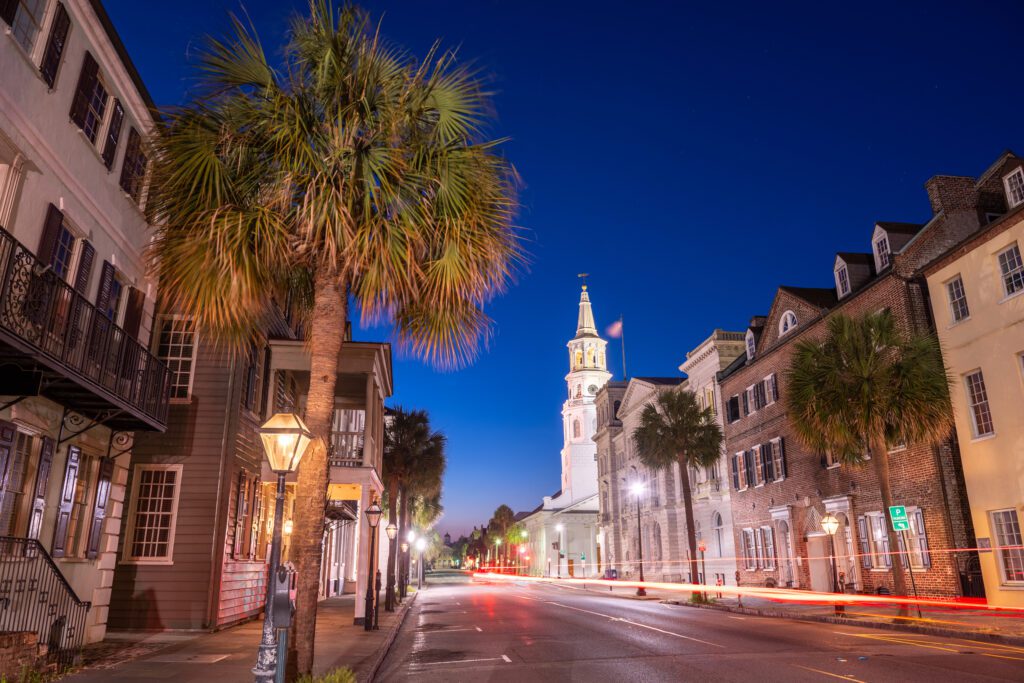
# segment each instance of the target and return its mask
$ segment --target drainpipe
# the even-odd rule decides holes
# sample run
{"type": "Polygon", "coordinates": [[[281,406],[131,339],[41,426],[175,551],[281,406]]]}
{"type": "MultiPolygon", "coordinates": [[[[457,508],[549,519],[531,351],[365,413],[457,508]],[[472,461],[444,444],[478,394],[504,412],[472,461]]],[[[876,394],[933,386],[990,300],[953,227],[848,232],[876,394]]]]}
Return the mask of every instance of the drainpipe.
{"type": "Polygon", "coordinates": [[[236,361],[235,354],[231,354],[228,372],[227,399],[225,404],[224,425],[220,450],[220,458],[215,507],[215,523],[211,543],[209,568],[211,589],[209,593],[206,620],[207,628],[213,630],[216,626],[216,615],[219,602],[219,591],[221,583],[221,574],[218,570],[220,557],[224,549],[224,540],[221,534],[223,486],[224,482],[227,450],[232,424],[232,408],[237,406],[234,400],[234,393],[236,369],[236,361]]]}

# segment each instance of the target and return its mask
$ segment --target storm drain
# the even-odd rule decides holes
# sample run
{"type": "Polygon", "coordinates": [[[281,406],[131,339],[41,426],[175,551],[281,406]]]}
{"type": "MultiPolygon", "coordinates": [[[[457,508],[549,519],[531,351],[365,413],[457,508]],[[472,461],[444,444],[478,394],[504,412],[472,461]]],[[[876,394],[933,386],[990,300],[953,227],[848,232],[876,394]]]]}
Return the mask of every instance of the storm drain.
{"type": "Polygon", "coordinates": [[[443,649],[429,649],[413,653],[410,658],[413,663],[418,663],[422,664],[427,663],[444,662],[461,659],[466,653],[465,651],[455,651],[443,649]]]}
{"type": "Polygon", "coordinates": [[[181,663],[210,664],[218,662],[228,658],[230,654],[203,654],[175,653],[171,654],[160,655],[150,658],[144,661],[159,663],[181,663]]]}

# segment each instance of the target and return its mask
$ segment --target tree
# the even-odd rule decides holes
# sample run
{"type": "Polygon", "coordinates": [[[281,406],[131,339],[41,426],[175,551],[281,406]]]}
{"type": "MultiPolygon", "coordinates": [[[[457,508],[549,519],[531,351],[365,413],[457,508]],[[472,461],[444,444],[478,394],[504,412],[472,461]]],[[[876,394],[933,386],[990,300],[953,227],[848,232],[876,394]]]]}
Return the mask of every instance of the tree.
{"type": "MultiPolygon", "coordinates": [[[[653,402],[645,406],[641,414],[640,424],[632,436],[641,462],[647,467],[657,470],[670,469],[673,463],[678,462],[685,509],[689,567],[691,579],[695,582],[699,574],[698,569],[691,483],[689,473],[690,469],[708,467],[716,463],[722,451],[723,434],[710,407],[701,408],[692,392],[684,390],[659,392],[653,402]]],[[[701,592],[693,592],[693,599],[700,599],[701,592]]]]}
{"type": "MultiPolygon", "coordinates": [[[[798,437],[811,449],[832,454],[839,463],[861,467],[869,457],[875,471],[885,511],[893,504],[889,452],[891,445],[914,443],[936,443],[949,436],[952,424],[948,374],[943,364],[937,338],[933,335],[904,335],[898,330],[891,314],[885,311],[854,318],[839,314],[829,319],[826,336],[823,341],[805,340],[798,342],[786,377],[788,410],[798,437]]],[[[907,595],[906,586],[899,562],[892,562],[894,594],[907,595]]],[[[899,548],[895,531],[887,524],[889,548],[899,548]]]]}
{"type": "Polygon", "coordinates": [[[503,504],[498,506],[487,526],[487,534],[492,545],[499,539],[503,540],[503,548],[495,548],[495,559],[502,558],[499,565],[502,570],[507,566],[508,547],[508,543],[504,541],[504,536],[514,523],[514,511],[508,506],[503,504]]]}
{"type": "Polygon", "coordinates": [[[436,45],[422,62],[382,40],[365,13],[349,5],[336,12],[326,0],[311,0],[308,17],[292,19],[280,63],[270,64],[255,31],[235,18],[231,36],[208,40],[198,59],[198,85],[186,106],[164,111],[153,141],[152,187],[148,208],[158,228],[152,254],[166,304],[192,318],[204,337],[240,350],[262,337],[280,302],[291,298],[303,323],[311,370],[304,421],[318,439],[299,467],[291,551],[298,570],[293,644],[299,673],[311,672],[328,467],[325,441],[330,432],[338,358],[351,303],[364,320],[392,320],[399,343],[442,367],[471,361],[491,329],[483,305],[506,287],[522,255],[520,234],[511,224],[516,207],[514,170],[482,132],[491,112],[489,98],[472,71],[436,45]]]}
{"type": "MultiPolygon", "coordinates": [[[[382,477],[387,493],[389,522],[401,528],[396,542],[400,543],[405,534],[404,525],[399,524],[398,511],[401,490],[406,488],[415,475],[421,450],[430,437],[429,419],[425,411],[418,410],[408,411],[397,405],[390,412],[390,418],[385,430],[384,451],[382,477]]],[[[395,595],[395,584],[397,565],[396,553],[389,551],[387,570],[387,582],[385,606],[390,611],[394,609],[395,595]]]]}

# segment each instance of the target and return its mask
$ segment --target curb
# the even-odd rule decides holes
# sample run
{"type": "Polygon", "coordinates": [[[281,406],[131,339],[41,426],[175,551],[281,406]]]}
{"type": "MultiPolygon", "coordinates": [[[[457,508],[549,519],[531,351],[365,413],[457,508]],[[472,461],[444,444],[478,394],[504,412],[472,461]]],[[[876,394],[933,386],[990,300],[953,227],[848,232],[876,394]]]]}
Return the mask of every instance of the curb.
{"type": "Polygon", "coordinates": [[[985,641],[1011,645],[1024,645],[1024,636],[994,633],[982,631],[970,631],[946,628],[895,623],[820,615],[806,615],[794,614],[778,610],[768,610],[753,608],[742,608],[723,605],[701,605],[673,600],[664,600],[665,603],[679,606],[720,611],[754,616],[843,625],[898,631],[928,635],[985,641]]]}
{"type": "Polygon", "coordinates": [[[388,633],[384,642],[380,648],[372,664],[368,669],[368,673],[365,678],[359,677],[359,681],[364,681],[370,683],[376,679],[377,674],[397,636],[414,602],[420,591],[410,594],[401,607],[401,611],[388,633]]]}

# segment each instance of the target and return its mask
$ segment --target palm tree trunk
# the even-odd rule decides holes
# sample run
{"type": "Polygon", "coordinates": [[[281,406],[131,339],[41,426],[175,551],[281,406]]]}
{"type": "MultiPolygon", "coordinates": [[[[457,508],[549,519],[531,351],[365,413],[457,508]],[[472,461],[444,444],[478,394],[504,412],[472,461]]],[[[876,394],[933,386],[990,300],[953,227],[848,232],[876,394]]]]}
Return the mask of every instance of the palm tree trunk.
{"type": "MultiPolygon", "coordinates": [[[[888,451],[883,442],[876,440],[870,448],[870,455],[878,480],[882,499],[883,513],[890,552],[899,551],[899,542],[896,533],[892,528],[889,515],[889,507],[893,505],[888,451]]],[[[907,591],[902,566],[902,555],[897,552],[896,556],[890,555],[892,565],[893,593],[899,596],[907,596],[907,591]]],[[[899,616],[906,616],[909,612],[908,606],[902,603],[899,608],[899,616]]],[[[907,557],[908,564],[911,559],[907,557]]]]}
{"type": "Polygon", "coordinates": [[[313,665],[314,646],[328,474],[327,449],[335,402],[335,388],[339,356],[347,317],[347,292],[332,273],[327,272],[317,275],[308,338],[311,355],[310,380],[305,413],[305,422],[316,440],[301,462],[297,474],[297,488],[293,518],[294,528],[291,539],[291,553],[297,572],[293,637],[289,639],[289,665],[294,655],[294,666],[299,675],[310,673],[313,665]]]}
{"type": "MultiPolygon", "coordinates": [[[[407,488],[403,486],[399,491],[399,542],[405,542],[408,534],[409,519],[408,508],[408,493],[407,488]]],[[[408,550],[401,559],[400,565],[397,569],[399,576],[400,585],[399,590],[399,597],[404,599],[407,595],[409,567],[409,558],[412,551],[411,545],[408,550]]]]}
{"type": "MultiPolygon", "coordinates": [[[[399,537],[396,535],[395,541],[389,541],[385,606],[387,611],[395,611],[395,587],[396,555],[394,551],[397,546],[399,537]]],[[[396,480],[390,480],[388,487],[388,500],[389,524],[398,525],[398,484],[396,480]]]]}
{"type": "MultiPolygon", "coordinates": [[[[696,584],[698,577],[698,564],[696,554],[696,539],[691,486],[689,478],[689,473],[685,456],[680,456],[679,462],[686,520],[686,530],[688,549],[688,563],[690,567],[691,582],[696,584]]],[[[699,600],[702,593],[695,590],[692,595],[693,600],[699,600]]]]}

